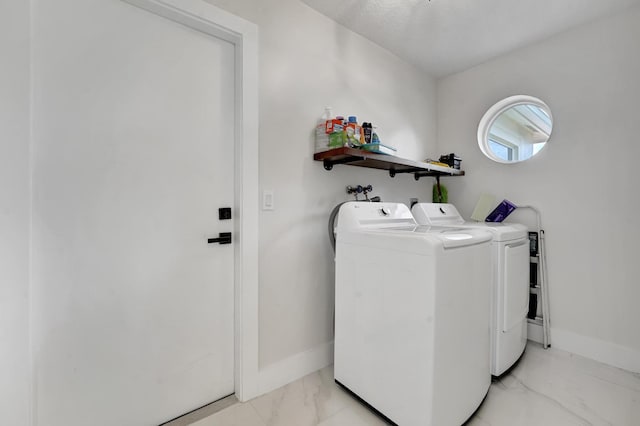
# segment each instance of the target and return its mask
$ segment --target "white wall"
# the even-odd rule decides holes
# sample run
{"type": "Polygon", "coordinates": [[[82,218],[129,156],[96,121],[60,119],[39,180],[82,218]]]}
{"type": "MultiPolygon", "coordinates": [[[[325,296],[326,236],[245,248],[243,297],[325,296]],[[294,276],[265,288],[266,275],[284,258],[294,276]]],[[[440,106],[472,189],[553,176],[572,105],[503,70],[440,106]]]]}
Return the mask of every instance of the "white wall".
{"type": "Polygon", "coordinates": [[[29,88],[30,73],[29,56],[29,2],[19,1],[0,2],[0,55],[1,59],[0,74],[0,314],[0,416],[2,424],[21,426],[29,422],[29,372],[30,366],[29,343],[28,261],[29,255],[29,207],[30,203],[29,186],[29,88]]]}
{"type": "Polygon", "coordinates": [[[297,0],[207,0],[259,25],[260,51],[260,187],[275,191],[275,210],[260,212],[260,364],[263,370],[286,370],[301,353],[304,359],[317,358],[314,353],[323,348],[324,353],[330,353],[328,344],[332,339],[333,259],[327,236],[327,218],[334,205],[349,198],[344,192],[345,185],[372,183],[375,193],[387,201],[409,202],[409,197],[430,198],[432,178],[415,182],[411,176],[401,176],[391,179],[385,172],[338,165],[330,172],[325,171],[320,162],[314,162],[312,131],[325,106],[332,106],[335,113],[358,116],[359,121],[371,121],[378,125],[382,142],[397,146],[399,155],[416,160],[435,155],[435,84],[433,80],[388,52],[316,12],[297,0]]]}
{"type": "MultiPolygon", "coordinates": [[[[619,15],[584,26],[438,81],[438,138],[442,150],[459,154],[467,174],[463,179],[450,180],[449,197],[468,218],[481,193],[491,193],[519,204],[533,204],[542,210],[547,239],[551,305],[552,345],[635,371],[640,371],[640,321],[638,273],[636,269],[640,228],[636,227],[640,201],[636,172],[640,151],[637,126],[639,114],[640,84],[640,8],[636,7],[619,15]],[[481,154],[476,141],[477,125],[484,112],[498,100],[513,94],[526,94],[539,97],[549,105],[554,117],[554,127],[550,142],[534,160],[516,165],[503,165],[491,162],[481,154]]],[[[531,215],[523,211],[514,213],[512,221],[530,221],[531,215]]]]}

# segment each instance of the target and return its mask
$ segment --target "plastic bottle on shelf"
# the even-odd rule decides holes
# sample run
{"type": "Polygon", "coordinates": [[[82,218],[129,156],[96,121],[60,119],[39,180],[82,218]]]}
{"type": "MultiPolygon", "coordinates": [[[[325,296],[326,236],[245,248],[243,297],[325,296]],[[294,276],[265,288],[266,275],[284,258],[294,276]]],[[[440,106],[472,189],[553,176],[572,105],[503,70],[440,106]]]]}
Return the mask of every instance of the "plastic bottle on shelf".
{"type": "Polygon", "coordinates": [[[347,126],[346,124],[347,137],[350,145],[358,146],[362,144],[361,136],[362,134],[362,129],[360,125],[358,125],[356,116],[349,116],[347,126]]]}
{"type": "Polygon", "coordinates": [[[328,144],[330,149],[343,147],[348,145],[346,134],[344,117],[338,116],[328,121],[327,122],[327,135],[329,140],[328,144]]]}
{"type": "Polygon", "coordinates": [[[330,120],[332,117],[332,108],[329,106],[327,106],[321,119],[323,121],[330,120]]]}
{"type": "Polygon", "coordinates": [[[364,144],[368,144],[372,142],[372,124],[367,122],[363,122],[362,127],[363,138],[364,144]]]}
{"type": "Polygon", "coordinates": [[[342,116],[338,116],[334,118],[333,117],[326,121],[326,133],[330,134],[333,133],[340,132],[344,130],[344,120],[342,116]]]}
{"type": "Polygon", "coordinates": [[[326,130],[326,125],[327,121],[332,119],[332,109],[330,106],[326,106],[328,107],[325,107],[324,112],[318,121],[318,127],[322,125],[326,130]]]}
{"type": "Polygon", "coordinates": [[[327,106],[324,111],[323,115],[319,119],[316,127],[315,142],[315,152],[319,152],[324,151],[330,149],[330,141],[329,136],[327,133],[327,122],[332,119],[332,111],[331,107],[327,106]]]}

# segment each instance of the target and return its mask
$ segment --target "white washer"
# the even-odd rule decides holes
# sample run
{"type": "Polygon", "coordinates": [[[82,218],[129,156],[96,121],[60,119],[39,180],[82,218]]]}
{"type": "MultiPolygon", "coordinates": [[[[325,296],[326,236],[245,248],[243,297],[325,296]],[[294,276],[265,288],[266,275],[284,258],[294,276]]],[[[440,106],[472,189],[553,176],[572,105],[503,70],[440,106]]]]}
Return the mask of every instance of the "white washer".
{"type": "Polygon", "coordinates": [[[527,318],[529,294],[529,244],[527,228],[523,225],[511,223],[465,222],[453,204],[427,203],[413,205],[412,212],[418,223],[432,226],[474,229],[485,229],[493,233],[492,251],[493,275],[491,317],[491,375],[500,376],[519,359],[525,349],[527,337],[527,318]]]}
{"type": "Polygon", "coordinates": [[[459,426],[469,418],[481,403],[490,385],[489,356],[489,293],[491,274],[490,232],[477,229],[444,229],[433,231],[428,227],[418,227],[406,205],[392,203],[349,202],[340,207],[336,229],[335,350],[334,366],[335,380],[399,426],[459,426]]]}

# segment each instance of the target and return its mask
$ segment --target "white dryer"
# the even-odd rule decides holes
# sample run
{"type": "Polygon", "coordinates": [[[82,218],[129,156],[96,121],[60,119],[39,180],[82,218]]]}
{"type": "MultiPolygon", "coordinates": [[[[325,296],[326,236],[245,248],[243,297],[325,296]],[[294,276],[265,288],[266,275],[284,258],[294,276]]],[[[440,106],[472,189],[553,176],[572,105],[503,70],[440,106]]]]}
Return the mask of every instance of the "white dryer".
{"type": "Polygon", "coordinates": [[[349,202],[340,207],[336,229],[335,348],[334,368],[335,380],[396,424],[404,426],[459,426],[469,418],[481,403],[490,385],[489,356],[489,293],[491,274],[490,233],[477,229],[444,229],[433,231],[428,227],[417,226],[407,206],[393,203],[349,202]]]}
{"type": "Polygon", "coordinates": [[[417,223],[431,226],[489,230],[493,235],[492,252],[493,275],[491,293],[491,375],[500,376],[519,359],[525,349],[527,337],[527,318],[529,294],[529,244],[527,228],[522,224],[509,223],[465,222],[453,204],[429,203],[420,203],[413,206],[412,213],[417,223]]]}

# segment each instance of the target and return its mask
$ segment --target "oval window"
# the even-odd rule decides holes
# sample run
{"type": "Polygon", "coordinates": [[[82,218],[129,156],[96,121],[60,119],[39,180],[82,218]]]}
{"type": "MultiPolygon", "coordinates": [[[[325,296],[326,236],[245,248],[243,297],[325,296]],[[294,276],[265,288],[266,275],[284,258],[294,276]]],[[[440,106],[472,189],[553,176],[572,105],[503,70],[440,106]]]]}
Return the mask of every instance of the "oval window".
{"type": "Polygon", "coordinates": [[[515,163],[527,160],[542,150],[548,142],[553,126],[553,119],[549,107],[541,100],[530,96],[518,95],[501,100],[490,108],[481,119],[478,129],[478,143],[482,151],[488,158],[501,163],[515,163]]]}

